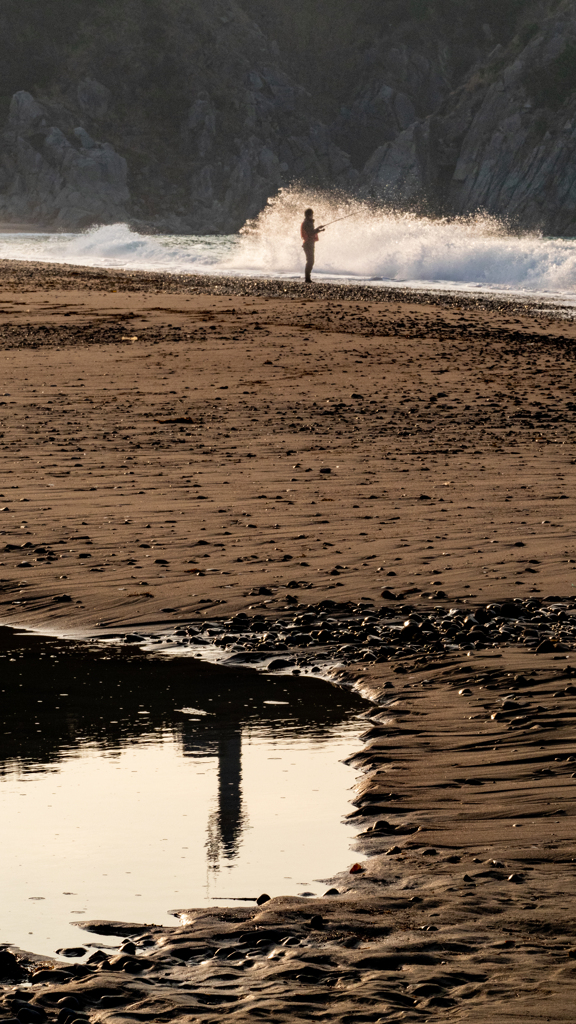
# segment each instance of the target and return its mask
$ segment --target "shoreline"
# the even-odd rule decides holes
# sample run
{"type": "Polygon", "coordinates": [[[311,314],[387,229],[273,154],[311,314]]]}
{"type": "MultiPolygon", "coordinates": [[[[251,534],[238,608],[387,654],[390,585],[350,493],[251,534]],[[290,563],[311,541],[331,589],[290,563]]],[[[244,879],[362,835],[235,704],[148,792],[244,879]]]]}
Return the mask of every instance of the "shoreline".
{"type": "Polygon", "coordinates": [[[83,288],[102,290],[105,279],[116,285],[125,285],[125,290],[145,290],[154,286],[162,291],[212,295],[233,295],[263,298],[322,299],[328,301],[338,298],[384,303],[396,301],[451,308],[458,305],[472,310],[536,312],[541,316],[549,316],[552,320],[573,319],[576,314],[576,306],[562,304],[561,298],[548,297],[544,294],[524,295],[520,292],[489,290],[475,292],[448,288],[428,289],[424,286],[383,283],[368,284],[339,281],[313,281],[312,288],[307,287],[303,280],[206,273],[196,274],[185,271],[129,269],[87,266],[80,264],[19,260],[0,258],[0,286],[7,270],[14,284],[21,285],[38,276],[38,272],[44,271],[49,285],[57,281],[58,287],[83,288]]]}
{"type": "MultiPolygon", "coordinates": [[[[314,286],[273,282],[274,295],[250,280],[246,293],[203,291],[190,280],[7,263],[0,263],[0,347],[4,364],[0,430],[3,472],[0,493],[0,617],[6,625],[53,631],[142,631],[147,623],[261,618],[263,627],[332,602],[364,617],[372,607],[446,616],[452,606],[471,612],[495,603],[521,608],[574,604],[576,515],[572,493],[576,411],[572,397],[576,324],[538,309],[443,302],[314,286]]],[[[501,649],[419,650],[407,660],[368,658],[354,668],[358,689],[395,705],[374,713],[357,766],[366,770],[356,797],[366,828],[360,847],[372,855],[366,872],[337,878],[346,895],[311,902],[278,896],[255,911],[193,913],[172,933],[148,928],[153,944],[82,978],[39,978],[23,993],[55,1019],[57,1000],[73,993],[91,1020],[118,1022],[144,1018],[216,1020],[223,1006],[239,1022],[256,1010],[278,1022],[321,1012],[324,1020],[444,1020],[447,1010],[459,1020],[570,1021],[575,981],[572,877],[574,686],[564,676],[574,657],[559,624],[551,649],[538,655],[521,641],[501,649]]],[[[531,639],[538,611],[501,619],[531,639]]],[[[4,1005],[9,1015],[15,988],[4,981],[4,1005]]]]}

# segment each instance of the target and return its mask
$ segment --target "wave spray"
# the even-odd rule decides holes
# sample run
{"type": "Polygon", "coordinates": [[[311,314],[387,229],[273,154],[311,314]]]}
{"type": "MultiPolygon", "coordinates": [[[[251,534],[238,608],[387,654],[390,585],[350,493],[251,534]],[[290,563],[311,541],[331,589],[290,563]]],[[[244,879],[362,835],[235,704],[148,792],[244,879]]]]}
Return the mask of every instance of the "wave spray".
{"type": "Polygon", "coordinates": [[[484,214],[455,219],[433,219],[323,193],[315,194],[289,188],[270,201],[258,218],[242,228],[240,242],[229,265],[260,274],[291,275],[301,269],[303,262],[298,228],[306,206],[312,206],[317,224],[348,217],[326,229],[316,247],[315,276],[434,287],[451,286],[476,289],[501,289],[530,292],[576,292],[576,240],[547,238],[536,233],[514,234],[502,221],[484,214]]]}

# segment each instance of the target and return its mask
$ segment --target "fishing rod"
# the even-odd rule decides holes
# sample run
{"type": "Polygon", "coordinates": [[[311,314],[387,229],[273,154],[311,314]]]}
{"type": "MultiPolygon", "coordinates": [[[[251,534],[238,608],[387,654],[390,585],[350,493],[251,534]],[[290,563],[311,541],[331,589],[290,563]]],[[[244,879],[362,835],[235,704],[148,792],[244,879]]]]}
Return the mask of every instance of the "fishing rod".
{"type": "Polygon", "coordinates": [[[349,214],[320,226],[317,230],[323,229],[334,224],[354,216],[356,215],[356,211],[349,214]]]}

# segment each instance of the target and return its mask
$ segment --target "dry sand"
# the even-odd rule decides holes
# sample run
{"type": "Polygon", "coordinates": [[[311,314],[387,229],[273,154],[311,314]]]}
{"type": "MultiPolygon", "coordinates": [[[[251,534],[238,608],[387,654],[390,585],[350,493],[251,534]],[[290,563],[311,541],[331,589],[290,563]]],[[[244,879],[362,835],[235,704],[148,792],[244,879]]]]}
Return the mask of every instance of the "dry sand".
{"type": "MultiPolygon", "coordinates": [[[[576,326],[567,316],[518,302],[293,284],[176,278],[7,263],[0,266],[1,427],[0,618],[6,623],[78,634],[257,609],[273,615],[296,588],[301,602],[372,600],[379,605],[384,587],[407,604],[463,607],[528,596],[572,602],[576,579],[573,478],[576,403],[572,391],[576,326]]],[[[53,1015],[57,999],[74,991],[92,1020],[218,1020],[224,1008],[232,1020],[412,1021],[570,1021],[576,992],[576,938],[574,810],[574,693],[564,674],[576,654],[505,648],[408,665],[400,676],[389,662],[365,667],[355,675],[376,706],[357,765],[364,769],[356,807],[365,826],[387,823],[361,836],[358,849],[373,855],[364,872],[335,880],[341,895],[314,901],[276,898],[256,910],[186,913],[178,930],[151,929],[146,968],[137,978],[120,963],[84,978],[39,980],[34,1001],[53,1015]],[[277,946],[286,935],[300,939],[300,945],[277,946]]]]}

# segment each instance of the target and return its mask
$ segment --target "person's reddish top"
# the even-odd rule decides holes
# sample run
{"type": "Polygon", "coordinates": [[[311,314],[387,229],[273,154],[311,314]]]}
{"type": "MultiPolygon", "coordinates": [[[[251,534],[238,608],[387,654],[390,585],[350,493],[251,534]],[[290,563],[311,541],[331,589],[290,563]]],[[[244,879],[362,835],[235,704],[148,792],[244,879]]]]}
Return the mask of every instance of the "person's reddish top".
{"type": "Polygon", "coordinates": [[[314,226],[314,222],[307,218],[302,222],[300,230],[301,236],[304,242],[319,242],[318,234],[314,226]]]}

